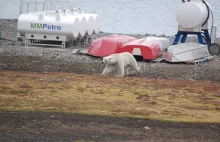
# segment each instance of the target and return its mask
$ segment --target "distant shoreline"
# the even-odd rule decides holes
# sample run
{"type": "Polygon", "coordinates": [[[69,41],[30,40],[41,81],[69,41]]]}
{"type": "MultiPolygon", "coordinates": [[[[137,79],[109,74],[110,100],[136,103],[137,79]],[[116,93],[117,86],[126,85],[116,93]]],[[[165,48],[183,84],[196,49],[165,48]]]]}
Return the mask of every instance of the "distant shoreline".
{"type": "MultiPolygon", "coordinates": [[[[145,33],[147,34],[137,34],[139,33],[135,34],[120,33],[112,33],[101,31],[100,32],[100,33],[108,35],[115,34],[123,34],[133,36],[137,38],[142,38],[148,36],[154,36],[163,37],[167,37],[171,39],[172,40],[174,39],[175,35],[171,36],[163,34],[161,35],[151,34],[145,33]]],[[[5,29],[1,27],[2,24],[1,23],[5,21],[6,22],[8,21],[13,22],[17,22],[18,19],[8,18],[0,18],[0,31],[2,31],[2,29],[5,29]]],[[[217,39],[217,42],[220,46],[220,37],[215,38],[217,39]]],[[[12,30],[16,30],[17,32],[17,26],[16,29],[10,29],[10,31],[12,30]]]]}

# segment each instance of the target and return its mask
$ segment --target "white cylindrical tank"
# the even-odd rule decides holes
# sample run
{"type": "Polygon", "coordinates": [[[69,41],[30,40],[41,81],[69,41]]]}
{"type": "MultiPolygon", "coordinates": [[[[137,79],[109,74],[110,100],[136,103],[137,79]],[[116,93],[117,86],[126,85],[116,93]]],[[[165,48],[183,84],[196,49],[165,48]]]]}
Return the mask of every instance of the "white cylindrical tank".
{"type": "Polygon", "coordinates": [[[22,34],[25,33],[34,33],[51,34],[64,35],[72,38],[73,37],[75,38],[79,36],[80,19],[73,15],[55,15],[33,14],[21,14],[18,19],[18,32],[22,34]]]}
{"type": "Polygon", "coordinates": [[[177,8],[176,13],[176,20],[178,24],[184,28],[192,28],[196,27],[200,25],[200,26],[206,21],[208,14],[208,10],[205,4],[200,0],[192,0],[191,2],[187,2],[182,4],[177,8]]]}

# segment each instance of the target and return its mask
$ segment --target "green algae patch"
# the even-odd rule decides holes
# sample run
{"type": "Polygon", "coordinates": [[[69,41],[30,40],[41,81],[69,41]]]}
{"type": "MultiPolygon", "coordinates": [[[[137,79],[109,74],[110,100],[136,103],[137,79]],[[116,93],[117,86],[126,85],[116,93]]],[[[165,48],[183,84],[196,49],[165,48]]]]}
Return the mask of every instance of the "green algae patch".
{"type": "Polygon", "coordinates": [[[83,75],[67,73],[59,73],[55,72],[39,73],[4,71],[0,71],[0,75],[1,79],[0,84],[0,110],[7,110],[30,111],[62,112],[98,115],[139,118],[144,119],[153,119],[166,121],[185,122],[220,122],[220,83],[216,82],[181,80],[155,79],[151,79],[143,77],[128,77],[120,78],[112,76],[95,75],[83,75]]]}

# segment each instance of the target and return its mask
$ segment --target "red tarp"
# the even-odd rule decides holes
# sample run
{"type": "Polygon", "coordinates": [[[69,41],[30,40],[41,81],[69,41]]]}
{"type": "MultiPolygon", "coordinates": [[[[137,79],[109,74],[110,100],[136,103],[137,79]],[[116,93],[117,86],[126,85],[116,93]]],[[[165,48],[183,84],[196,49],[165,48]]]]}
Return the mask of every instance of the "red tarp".
{"type": "Polygon", "coordinates": [[[140,39],[134,40],[130,42],[123,47],[123,51],[121,52],[129,52],[133,54],[134,55],[144,56],[142,57],[146,60],[151,60],[155,59],[162,54],[160,47],[156,41],[152,39],[144,38],[140,39]]]}
{"type": "Polygon", "coordinates": [[[111,36],[106,36],[101,38],[95,39],[91,44],[88,50],[88,54],[95,56],[102,57],[110,55],[116,53],[121,53],[122,51],[123,46],[124,46],[128,43],[136,39],[136,38],[130,36],[124,35],[109,35],[111,36]]]}

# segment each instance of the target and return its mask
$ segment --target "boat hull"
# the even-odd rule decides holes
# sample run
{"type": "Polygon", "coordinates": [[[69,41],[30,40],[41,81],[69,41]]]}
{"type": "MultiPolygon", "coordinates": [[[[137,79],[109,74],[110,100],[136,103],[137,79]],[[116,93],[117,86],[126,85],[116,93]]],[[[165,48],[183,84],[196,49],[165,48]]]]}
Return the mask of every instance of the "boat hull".
{"type": "Polygon", "coordinates": [[[168,48],[167,52],[165,54],[165,60],[169,62],[185,62],[194,60],[210,56],[207,45],[200,44],[192,42],[188,42],[190,43],[183,43],[175,45],[172,46],[168,48]]]}

